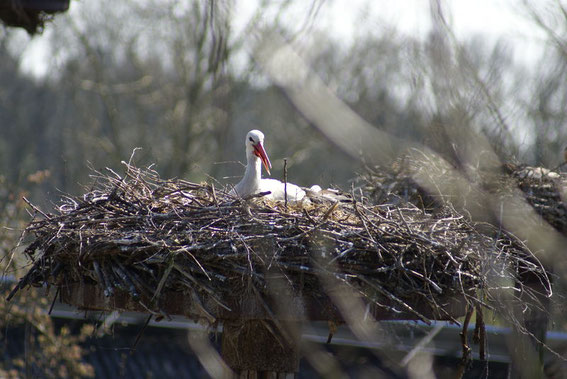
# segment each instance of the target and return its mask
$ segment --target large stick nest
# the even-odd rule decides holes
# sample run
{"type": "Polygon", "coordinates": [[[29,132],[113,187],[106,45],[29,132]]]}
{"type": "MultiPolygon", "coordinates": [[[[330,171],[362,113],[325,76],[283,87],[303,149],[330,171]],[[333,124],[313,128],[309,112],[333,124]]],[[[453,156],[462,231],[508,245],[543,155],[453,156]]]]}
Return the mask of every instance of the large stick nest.
{"type": "Polygon", "coordinates": [[[404,313],[425,321],[432,318],[451,319],[457,316],[446,311],[447,299],[459,299],[471,305],[488,306],[498,293],[508,293],[519,273],[529,271],[547,283],[545,272],[525,246],[513,236],[488,224],[474,224],[447,205],[431,214],[413,205],[373,204],[362,192],[345,203],[317,200],[286,206],[282,203],[269,202],[259,197],[247,200],[237,199],[209,184],[196,184],[181,180],[162,180],[153,169],[140,169],[127,164],[124,176],[109,170],[107,174],[95,173],[93,187],[82,196],[66,196],[53,215],[34,208],[36,217],[25,230],[32,240],[25,251],[33,261],[31,269],[20,281],[10,296],[26,286],[50,284],[60,287],[75,283],[88,283],[97,287],[110,299],[120,290],[152,312],[165,312],[160,307],[162,298],[171,292],[185,293],[205,304],[215,303],[219,307],[206,309],[216,317],[231,307],[227,299],[241,291],[255,294],[260,298],[270,298],[270,278],[279,278],[294,296],[317,298],[326,297],[333,288],[344,286],[355,292],[367,303],[396,315],[404,313]],[[429,311],[425,313],[415,304],[426,304],[429,311]]]}

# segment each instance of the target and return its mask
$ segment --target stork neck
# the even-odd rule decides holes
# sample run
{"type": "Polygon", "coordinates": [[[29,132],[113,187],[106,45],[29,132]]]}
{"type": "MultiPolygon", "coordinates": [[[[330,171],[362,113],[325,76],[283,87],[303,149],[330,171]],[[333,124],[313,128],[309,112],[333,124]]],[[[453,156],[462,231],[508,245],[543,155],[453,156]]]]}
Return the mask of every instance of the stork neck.
{"type": "Polygon", "coordinates": [[[259,183],[261,179],[261,160],[253,154],[247,154],[247,164],[244,176],[243,181],[250,183],[259,183]]]}

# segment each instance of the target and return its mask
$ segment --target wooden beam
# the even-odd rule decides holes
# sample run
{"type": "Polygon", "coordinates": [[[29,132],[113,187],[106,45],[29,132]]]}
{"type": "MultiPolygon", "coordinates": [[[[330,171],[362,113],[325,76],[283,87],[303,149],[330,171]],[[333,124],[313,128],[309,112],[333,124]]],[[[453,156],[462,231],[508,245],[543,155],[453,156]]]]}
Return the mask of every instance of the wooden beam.
{"type": "MultiPolygon", "coordinates": [[[[81,309],[104,311],[135,311],[139,312],[169,315],[181,315],[190,319],[211,321],[211,316],[218,320],[267,320],[276,319],[286,321],[331,321],[342,323],[344,319],[337,308],[329,298],[323,294],[315,296],[297,296],[287,300],[287,305],[285,313],[279,314],[272,311],[278,308],[278,294],[274,294],[271,298],[257,299],[253,297],[245,297],[241,295],[229,296],[219,300],[231,310],[223,308],[216,300],[206,298],[196,301],[194,294],[178,291],[169,291],[162,294],[157,304],[152,304],[149,298],[142,296],[136,302],[127,291],[116,290],[113,296],[107,297],[98,285],[86,283],[73,283],[60,286],[61,298],[63,302],[81,309]]],[[[428,301],[422,300],[415,300],[410,305],[421,314],[432,320],[449,320],[464,316],[466,303],[462,297],[454,296],[436,300],[439,308],[433,309],[428,301]]],[[[415,320],[419,318],[406,310],[398,310],[394,311],[390,308],[381,307],[371,303],[368,307],[368,313],[377,320],[415,320]]],[[[380,303],[388,307],[394,307],[385,300],[380,303]]]]}

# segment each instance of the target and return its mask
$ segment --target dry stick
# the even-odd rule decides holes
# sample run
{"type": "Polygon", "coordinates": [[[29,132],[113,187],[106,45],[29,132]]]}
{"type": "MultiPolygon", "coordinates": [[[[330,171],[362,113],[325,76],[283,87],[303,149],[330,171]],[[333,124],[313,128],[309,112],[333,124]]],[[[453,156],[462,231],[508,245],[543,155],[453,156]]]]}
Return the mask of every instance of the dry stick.
{"type": "Polygon", "coordinates": [[[233,311],[219,299],[218,299],[213,290],[206,286],[201,283],[186,271],[178,264],[174,263],[173,267],[181,274],[204,291],[210,296],[212,300],[214,300],[217,304],[223,308],[228,311],[233,311]]]}
{"type": "MultiPolygon", "coordinates": [[[[380,245],[376,240],[373,235],[370,231],[365,220],[365,218],[358,208],[358,204],[354,196],[354,189],[352,194],[353,198],[353,202],[352,202],[355,213],[358,217],[362,224],[368,236],[375,246],[379,246],[380,245]]],[[[378,255],[382,260],[382,255],[380,250],[378,248],[377,250],[378,255]]]]}
{"type": "Polygon", "coordinates": [[[136,350],[136,348],[142,336],[150,321],[153,316],[154,315],[150,315],[146,320],[142,328],[139,332],[133,345],[130,351],[130,355],[134,354],[136,350]]]}
{"type": "Polygon", "coordinates": [[[26,197],[22,197],[22,200],[36,212],[41,214],[43,216],[48,220],[52,218],[47,214],[31,203],[26,197]]]}
{"type": "Polygon", "coordinates": [[[258,198],[271,194],[271,191],[265,191],[250,195],[249,195],[241,199],[244,200],[249,200],[254,198],[258,198]]]}
{"type": "Polygon", "coordinates": [[[311,224],[316,225],[317,223],[311,216],[305,208],[302,208],[302,211],[305,216],[309,221],[311,224]]]}
{"type": "Polygon", "coordinates": [[[482,308],[479,304],[475,304],[476,314],[476,323],[474,336],[472,341],[479,343],[479,357],[482,362],[486,359],[485,349],[486,347],[486,330],[485,325],[482,308]]]}
{"type": "Polygon", "coordinates": [[[467,305],[467,312],[463,324],[462,330],[460,333],[461,342],[462,346],[462,351],[463,355],[459,364],[458,365],[457,378],[462,378],[467,366],[470,361],[470,357],[471,349],[468,345],[467,336],[468,328],[474,309],[472,305],[467,305]]]}
{"type": "Polygon", "coordinates": [[[50,307],[48,313],[48,315],[51,315],[55,303],[58,295],[59,295],[60,291],[60,287],[57,287],[55,295],[53,299],[50,307]]]}
{"type": "MultiPolygon", "coordinates": [[[[402,300],[378,284],[374,283],[367,279],[363,277],[359,276],[358,279],[367,284],[371,287],[376,290],[383,295],[394,302],[400,305],[404,308],[409,312],[420,318],[422,321],[428,325],[431,325],[431,321],[419,312],[402,300]]],[[[390,308],[395,311],[395,308],[391,307],[390,308]]]]}
{"type": "Polygon", "coordinates": [[[324,222],[329,218],[333,211],[337,208],[339,203],[338,202],[334,202],[326,211],[324,215],[321,218],[319,222],[319,223],[323,223],[324,222]]]}
{"type": "Polygon", "coordinates": [[[338,323],[334,321],[330,320],[331,321],[328,321],[329,332],[326,344],[330,344],[332,340],[333,335],[337,332],[338,328],[338,323]]]}
{"type": "Polygon", "coordinates": [[[113,292],[113,291],[108,279],[101,269],[100,265],[97,261],[93,261],[93,267],[94,269],[100,284],[104,285],[104,293],[106,297],[112,296],[113,292]]]}
{"type": "Polygon", "coordinates": [[[26,286],[30,284],[30,280],[32,279],[32,275],[36,273],[36,271],[39,271],[41,266],[41,260],[37,260],[32,266],[26,275],[20,279],[6,298],[6,302],[10,301],[15,294],[21,289],[25,288],[26,286]]]}
{"type": "Polygon", "coordinates": [[[204,274],[210,282],[211,279],[204,267],[201,264],[194,255],[190,252],[188,248],[184,247],[181,248],[176,251],[182,251],[186,253],[193,259],[204,274]]]}
{"type": "Polygon", "coordinates": [[[137,289],[135,285],[131,279],[128,275],[122,268],[117,265],[111,265],[111,269],[114,271],[118,278],[122,281],[132,297],[137,302],[140,296],[137,289]]]}
{"type": "Polygon", "coordinates": [[[120,268],[129,279],[136,288],[140,290],[141,293],[148,296],[152,296],[153,289],[137,275],[135,271],[131,270],[128,270],[127,266],[125,266],[117,259],[113,258],[113,262],[120,268]]]}
{"type": "Polygon", "coordinates": [[[158,284],[158,285],[154,294],[150,301],[152,303],[160,298],[159,297],[159,296],[164,285],[170,273],[174,266],[174,257],[172,256],[164,273],[158,284]]]}
{"type": "Polygon", "coordinates": [[[219,204],[216,195],[215,186],[214,188],[214,183],[211,183],[210,189],[211,187],[211,192],[213,199],[214,203],[218,208],[219,204]]]}
{"type": "Polygon", "coordinates": [[[284,158],[284,205],[287,210],[287,160],[288,159],[284,158]]]}

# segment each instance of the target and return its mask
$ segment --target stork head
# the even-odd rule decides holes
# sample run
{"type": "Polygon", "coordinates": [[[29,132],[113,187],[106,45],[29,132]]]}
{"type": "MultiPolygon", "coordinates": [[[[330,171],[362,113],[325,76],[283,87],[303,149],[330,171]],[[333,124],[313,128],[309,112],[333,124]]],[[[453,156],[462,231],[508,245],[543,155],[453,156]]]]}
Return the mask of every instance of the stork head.
{"type": "Polygon", "coordinates": [[[245,143],[246,147],[247,157],[250,158],[256,159],[256,157],[260,159],[266,170],[268,174],[270,174],[271,164],[263,146],[264,140],[264,135],[261,131],[257,130],[252,130],[247,133],[245,143]]]}

